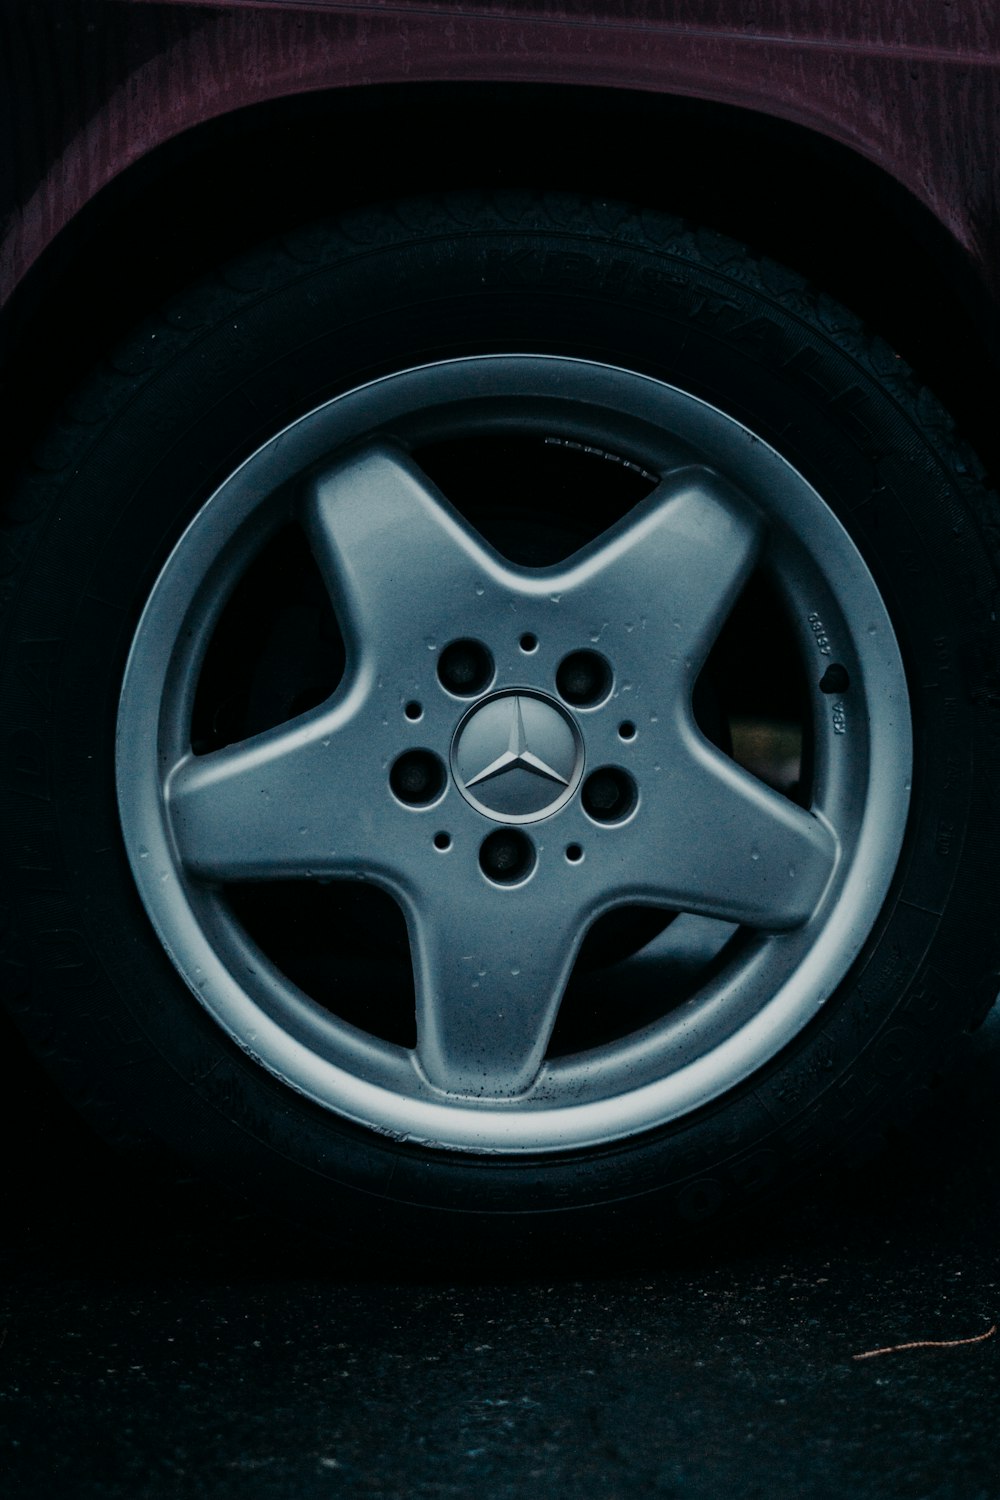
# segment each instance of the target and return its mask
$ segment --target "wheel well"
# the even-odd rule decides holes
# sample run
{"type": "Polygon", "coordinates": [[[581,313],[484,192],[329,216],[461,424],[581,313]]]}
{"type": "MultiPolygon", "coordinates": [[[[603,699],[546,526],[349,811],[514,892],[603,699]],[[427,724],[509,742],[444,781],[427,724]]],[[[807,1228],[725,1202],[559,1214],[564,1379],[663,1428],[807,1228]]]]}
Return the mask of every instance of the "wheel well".
{"type": "Polygon", "coordinates": [[[280,100],[214,120],[162,146],[117,178],[67,227],[16,293],[7,313],[9,334],[3,396],[11,430],[30,443],[59,400],[143,313],[225,258],[293,225],[369,201],[453,188],[529,187],[619,198],[675,213],[734,236],[798,270],[863,316],[908,360],[948,407],[991,471],[1000,472],[1000,447],[993,433],[999,381],[992,353],[996,311],[961,250],[929,212],[878,168],[812,131],[730,106],[689,99],[569,87],[422,84],[342,91],[280,100]]]}

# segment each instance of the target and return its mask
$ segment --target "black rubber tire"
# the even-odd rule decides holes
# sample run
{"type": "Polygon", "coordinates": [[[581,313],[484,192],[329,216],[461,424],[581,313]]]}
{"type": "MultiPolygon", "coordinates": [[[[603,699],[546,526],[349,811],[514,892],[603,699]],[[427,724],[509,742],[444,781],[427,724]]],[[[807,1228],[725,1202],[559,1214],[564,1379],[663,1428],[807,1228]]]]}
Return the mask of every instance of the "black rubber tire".
{"type": "Polygon", "coordinates": [[[1000,735],[1000,629],[996,623],[998,507],[943,411],[887,346],[794,274],[723,238],[614,204],[509,195],[420,201],[358,213],[267,246],[178,298],[103,365],[58,420],[4,512],[0,681],[4,989],[23,1031],[68,1093],[114,1139],[162,1162],[184,1162],[320,1229],[371,1231],[460,1248],[477,1232],[496,1248],[526,1234],[576,1237],[585,1210],[591,1235],[632,1231],[640,1214],[667,1235],[749,1202],[824,1165],[834,1150],[865,1148],[908,1114],[918,1094],[961,1037],[982,1019],[996,994],[1000,735]],[[812,1026],[747,1084],[691,1118],[641,1138],[568,1157],[489,1161],[392,1142],[337,1119],[288,1090],[227,1039],[178,979],[139,903],[120,836],[113,778],[115,715],[124,662],[141,607],[171,546],[196,509],[240,460],[299,414],[370,377],[436,357],[509,349],[576,354],[648,372],[710,401],[770,442],[823,494],[869,563],[896,627],[911,687],[916,753],[910,823],[890,898],[849,977],[812,1026]]]}

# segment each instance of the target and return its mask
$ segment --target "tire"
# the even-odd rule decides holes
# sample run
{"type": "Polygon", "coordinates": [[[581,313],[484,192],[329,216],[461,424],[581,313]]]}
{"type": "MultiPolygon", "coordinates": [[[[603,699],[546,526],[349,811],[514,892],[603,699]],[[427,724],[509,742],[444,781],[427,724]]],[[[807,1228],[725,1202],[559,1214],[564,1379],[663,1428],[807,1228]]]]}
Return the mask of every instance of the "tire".
{"type": "Polygon", "coordinates": [[[7,993],[21,1026],[63,1086],[106,1132],[152,1161],[182,1162],[328,1234],[409,1235],[408,1244],[505,1246],[567,1235],[633,1235],[639,1221],[668,1236],[750,1203],[885,1135],[994,999],[996,972],[997,508],[943,413],[892,352],[799,278],[725,239],[607,203],[501,196],[421,201],[367,211],[266,247],[179,298],[98,371],[54,428],[7,511],[2,673],[7,993]]]}

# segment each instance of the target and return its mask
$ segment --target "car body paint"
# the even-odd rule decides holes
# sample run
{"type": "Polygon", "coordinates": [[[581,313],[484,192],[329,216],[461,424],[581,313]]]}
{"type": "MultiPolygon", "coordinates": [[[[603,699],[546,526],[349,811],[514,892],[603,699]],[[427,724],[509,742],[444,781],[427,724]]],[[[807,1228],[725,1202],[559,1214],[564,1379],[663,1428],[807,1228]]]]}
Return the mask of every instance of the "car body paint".
{"type": "Polygon", "coordinates": [[[84,2],[28,9],[15,6],[0,18],[0,56],[6,57],[9,179],[0,202],[5,227],[0,258],[0,301],[6,301],[59,234],[113,178],[158,146],[221,115],[285,96],[384,84],[451,81],[579,85],[692,97],[733,105],[809,127],[874,163],[926,206],[961,249],[989,300],[1000,301],[1000,258],[996,253],[1000,191],[1000,20],[992,7],[968,0],[933,7],[900,0],[874,7],[861,0],[816,0],[807,8],[787,0],[620,0],[590,0],[586,7],[531,2],[436,4],[399,0],[355,4],[326,0],[203,0],[199,3],[137,0],[100,4],[84,2]]]}

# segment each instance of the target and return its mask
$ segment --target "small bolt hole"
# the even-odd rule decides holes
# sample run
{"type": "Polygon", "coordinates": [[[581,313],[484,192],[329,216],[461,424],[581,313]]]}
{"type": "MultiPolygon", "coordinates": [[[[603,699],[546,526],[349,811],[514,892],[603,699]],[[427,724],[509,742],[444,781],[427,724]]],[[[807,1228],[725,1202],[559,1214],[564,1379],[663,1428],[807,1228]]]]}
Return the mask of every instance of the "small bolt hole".
{"type": "Polygon", "coordinates": [[[521,649],[524,653],[529,654],[537,650],[538,644],[538,637],[534,634],[529,632],[521,635],[519,643],[521,649]]]}
{"type": "Polygon", "coordinates": [[[627,741],[634,739],[636,734],[636,726],[632,721],[626,720],[619,725],[618,733],[621,739],[627,741]]]}
{"type": "Polygon", "coordinates": [[[828,667],[819,682],[820,689],[823,693],[832,695],[846,692],[850,685],[849,675],[843,665],[834,663],[828,667]]]}
{"type": "Polygon", "coordinates": [[[427,805],[436,800],[445,787],[445,768],[439,758],[430,751],[419,749],[406,752],[395,760],[390,772],[389,779],[392,791],[400,801],[409,806],[427,805]]]}
{"type": "Polygon", "coordinates": [[[583,857],[583,850],[581,845],[577,843],[572,843],[566,847],[566,858],[569,862],[574,863],[581,861],[583,857]]]}
{"type": "Polygon", "coordinates": [[[597,769],[587,777],[582,790],[582,801],[585,810],[591,818],[600,823],[614,823],[623,821],[634,808],[638,799],[637,788],[632,778],[619,768],[610,766],[597,769]]]}
{"type": "Polygon", "coordinates": [[[597,653],[589,650],[581,650],[572,653],[563,659],[556,674],[557,689],[564,701],[578,707],[592,707],[605,700],[610,694],[613,682],[612,671],[605,659],[597,653]]]}
{"type": "Polygon", "coordinates": [[[422,716],[423,711],[422,706],[419,702],[414,700],[407,703],[404,710],[406,717],[412,721],[418,721],[422,716]]]}
{"type": "Polygon", "coordinates": [[[468,639],[460,639],[449,644],[442,653],[438,666],[439,681],[446,690],[459,697],[474,697],[488,686],[494,674],[494,665],[492,657],[486,647],[479,641],[468,639]]]}
{"type": "Polygon", "coordinates": [[[435,834],[433,842],[436,849],[440,851],[447,851],[451,846],[452,841],[450,835],[446,831],[441,831],[435,834]]]}
{"type": "Polygon", "coordinates": [[[525,878],[530,873],[535,861],[535,852],[530,840],[517,829],[496,831],[485,838],[481,846],[479,858],[482,871],[492,881],[499,884],[514,884],[525,878]]]}

